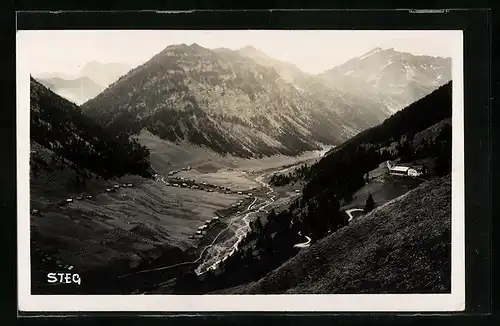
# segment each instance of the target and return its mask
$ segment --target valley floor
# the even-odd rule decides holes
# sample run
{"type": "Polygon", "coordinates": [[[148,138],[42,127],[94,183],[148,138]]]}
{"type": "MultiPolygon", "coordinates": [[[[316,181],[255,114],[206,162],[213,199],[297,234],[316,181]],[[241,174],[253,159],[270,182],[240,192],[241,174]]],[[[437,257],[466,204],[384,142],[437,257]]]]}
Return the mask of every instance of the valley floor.
{"type": "MultiPolygon", "coordinates": [[[[240,163],[240,167],[225,164],[217,170],[207,169],[207,162],[190,161],[191,165],[173,164],[172,168],[161,170],[153,180],[136,177],[127,177],[111,182],[95,181],[83,193],[64,193],[55,188],[46,194],[40,182],[47,182],[47,177],[32,178],[32,208],[36,208],[31,217],[32,277],[32,292],[38,294],[144,294],[173,293],[177,277],[194,270],[203,281],[203,275],[230,256],[243,245],[247,249],[255,244],[242,242],[246,237],[250,222],[257,218],[264,222],[270,210],[279,211],[286,208],[301,193],[302,184],[294,183],[281,187],[271,187],[268,183],[274,173],[287,173],[299,164],[313,163],[322,153],[314,153],[292,160],[277,159],[240,163]],[[80,273],[83,286],[47,283],[47,272],[65,272],[80,273]]],[[[298,246],[302,251],[260,280],[233,288],[217,291],[217,293],[330,293],[368,293],[402,292],[411,288],[426,291],[446,292],[449,257],[445,257],[448,229],[451,214],[447,205],[449,180],[427,182],[419,186],[424,181],[406,178],[397,179],[389,178],[383,165],[370,172],[370,181],[355,193],[352,201],[341,207],[349,217],[350,225],[310,245],[310,238],[304,236],[298,246]],[[378,208],[366,216],[362,209],[368,194],[372,194],[378,208]],[[412,250],[418,271],[412,271],[400,264],[411,261],[401,256],[405,252],[412,250]],[[428,254],[440,257],[442,266],[438,268],[427,260],[428,254]],[[422,273],[426,284],[414,283],[414,273],[422,273]],[[377,265],[360,265],[362,261],[371,261],[373,257],[377,265]],[[430,251],[415,251],[416,246],[428,246],[430,251]],[[335,266],[351,269],[349,276],[335,266]],[[428,194],[434,194],[443,200],[437,203],[428,194]],[[429,212],[438,211],[436,219],[430,218],[429,212]],[[415,211],[422,220],[416,226],[415,211]],[[405,272],[410,276],[405,282],[405,272]]],[[[223,276],[232,277],[229,270],[223,276]]]]}
{"type": "MultiPolygon", "coordinates": [[[[276,201],[279,205],[291,198],[296,197],[297,193],[291,190],[273,193],[265,182],[274,171],[283,169],[283,160],[249,164],[253,169],[227,167],[216,172],[203,169],[198,170],[196,164],[163,171],[153,180],[136,177],[127,177],[112,182],[100,181],[78,193],[58,191],[46,194],[42,184],[47,182],[46,177],[32,178],[32,212],[31,220],[32,274],[32,286],[34,293],[135,293],[154,288],[181,273],[198,266],[201,272],[229,254],[244,235],[250,221],[255,218],[263,218],[276,201]],[[72,272],[81,274],[86,286],[75,287],[64,284],[47,284],[47,272],[69,271],[70,267],[72,272]],[[217,220],[204,230],[202,235],[195,235],[196,230],[215,216],[217,220]]],[[[315,154],[298,160],[316,160],[319,154],[315,154]]],[[[287,166],[294,163],[290,158],[287,166]]]]}

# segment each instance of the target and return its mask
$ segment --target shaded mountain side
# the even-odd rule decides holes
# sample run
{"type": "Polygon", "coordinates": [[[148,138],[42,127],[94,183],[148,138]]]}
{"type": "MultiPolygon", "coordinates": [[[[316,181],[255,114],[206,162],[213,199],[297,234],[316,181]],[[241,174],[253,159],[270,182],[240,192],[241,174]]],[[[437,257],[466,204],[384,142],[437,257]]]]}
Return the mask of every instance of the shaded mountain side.
{"type": "Polygon", "coordinates": [[[149,151],[136,141],[108,132],[82,113],[78,106],[59,96],[32,78],[30,82],[30,109],[31,119],[30,130],[31,140],[52,151],[56,155],[75,164],[79,168],[88,170],[103,177],[121,176],[128,173],[149,176],[149,151]]]}
{"type": "Polygon", "coordinates": [[[312,84],[305,90],[284,78],[283,71],[274,65],[264,65],[239,52],[226,49],[208,50],[196,44],[189,45],[182,44],[169,46],[142,65],[132,70],[99,95],[82,106],[82,110],[106,128],[131,134],[145,129],[169,141],[187,141],[213,150],[218,153],[247,157],[277,154],[294,155],[307,150],[319,149],[322,144],[338,144],[364,129],[382,121],[386,116],[379,106],[360,96],[346,95],[320,85],[316,87],[302,72],[300,84],[312,84]],[[321,89],[321,95],[317,95],[315,88],[321,89]]]}
{"type": "Polygon", "coordinates": [[[367,215],[305,249],[278,268],[256,282],[217,292],[227,294],[268,294],[373,293],[451,293],[451,180],[449,176],[425,183],[408,193],[376,209],[367,215]]]}
{"type": "Polygon", "coordinates": [[[80,194],[85,191],[101,190],[107,188],[106,180],[102,177],[58,155],[53,151],[41,145],[34,141],[31,141],[30,148],[31,153],[30,158],[30,186],[31,208],[38,209],[44,206],[50,202],[50,200],[67,198],[69,196],[80,194]]]}

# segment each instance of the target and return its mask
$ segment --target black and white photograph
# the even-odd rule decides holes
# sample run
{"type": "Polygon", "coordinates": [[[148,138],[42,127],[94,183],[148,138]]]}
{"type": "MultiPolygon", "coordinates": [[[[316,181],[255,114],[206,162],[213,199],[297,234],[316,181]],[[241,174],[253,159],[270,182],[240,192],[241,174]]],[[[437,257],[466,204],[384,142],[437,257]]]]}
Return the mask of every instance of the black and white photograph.
{"type": "Polygon", "coordinates": [[[36,310],[265,311],[434,310],[459,310],[464,308],[464,179],[462,39],[461,31],[331,30],[32,30],[17,32],[18,214],[19,296],[23,307],[36,310]]]}

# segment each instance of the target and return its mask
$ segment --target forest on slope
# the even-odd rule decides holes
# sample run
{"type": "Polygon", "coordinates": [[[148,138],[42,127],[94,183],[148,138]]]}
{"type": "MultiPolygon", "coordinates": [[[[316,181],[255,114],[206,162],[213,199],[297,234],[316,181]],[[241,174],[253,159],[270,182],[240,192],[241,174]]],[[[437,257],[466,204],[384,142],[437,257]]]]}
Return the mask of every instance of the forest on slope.
{"type": "MultiPolygon", "coordinates": [[[[84,169],[106,178],[118,177],[127,174],[134,174],[147,177],[151,176],[149,161],[149,150],[134,140],[122,135],[112,133],[98,125],[90,118],[83,114],[78,106],[49,90],[31,77],[30,84],[30,127],[31,141],[36,143],[52,151],[58,156],[72,162],[79,168],[84,169]]],[[[52,168],[49,163],[45,162],[46,168],[52,168]]],[[[36,152],[32,154],[32,158],[36,159],[36,152]]]]}

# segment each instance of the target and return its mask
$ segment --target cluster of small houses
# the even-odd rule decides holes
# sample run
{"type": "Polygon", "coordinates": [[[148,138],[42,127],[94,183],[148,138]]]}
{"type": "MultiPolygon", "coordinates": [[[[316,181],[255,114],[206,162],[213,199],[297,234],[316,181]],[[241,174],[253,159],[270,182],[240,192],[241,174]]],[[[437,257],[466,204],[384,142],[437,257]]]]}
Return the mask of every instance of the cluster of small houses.
{"type": "MultiPolygon", "coordinates": [[[[59,203],[59,205],[63,205],[71,203],[75,201],[76,200],[81,200],[86,199],[90,200],[94,197],[91,195],[85,195],[81,194],[73,198],[71,197],[66,198],[65,200],[59,203]]],[[[113,185],[113,187],[106,189],[106,193],[107,191],[108,193],[117,191],[119,188],[127,188],[133,187],[133,183],[129,183],[125,184],[117,184],[113,185]]],[[[40,210],[36,209],[32,209],[31,212],[32,215],[42,216],[40,210]]]]}
{"type": "Polygon", "coordinates": [[[40,255],[42,264],[43,263],[47,263],[52,262],[60,269],[64,269],[70,271],[75,267],[73,265],[65,264],[62,262],[53,258],[48,254],[38,249],[35,251],[38,252],[40,255]]]}
{"type": "Polygon", "coordinates": [[[426,167],[422,165],[410,164],[392,164],[392,162],[388,161],[386,163],[390,175],[399,176],[418,177],[426,173],[427,173],[426,168],[426,167]]]}
{"type": "MultiPolygon", "coordinates": [[[[204,235],[205,235],[207,230],[216,223],[220,221],[220,217],[214,217],[210,220],[206,220],[204,224],[198,227],[198,228],[194,235],[192,235],[188,238],[192,239],[196,238],[200,238],[204,235]]],[[[231,205],[231,207],[236,208],[241,206],[245,202],[242,200],[240,200],[236,203],[231,205]]],[[[249,193],[246,195],[249,199],[252,195],[253,194],[249,193]]],[[[239,210],[238,209],[237,213],[241,213],[243,211],[239,210]]]]}
{"type": "Polygon", "coordinates": [[[174,170],[168,173],[169,176],[171,176],[178,173],[182,171],[187,171],[191,170],[191,167],[187,166],[189,167],[182,168],[177,170],[174,170]]]}
{"type": "Polygon", "coordinates": [[[198,237],[198,238],[203,236],[209,228],[220,221],[220,218],[218,217],[214,217],[210,220],[206,220],[204,224],[198,227],[198,228],[194,235],[192,235],[188,238],[193,239],[196,237],[198,237]]]}
{"type": "MultiPolygon", "coordinates": [[[[217,190],[226,194],[231,194],[244,195],[248,198],[252,197],[252,193],[245,193],[241,191],[232,191],[230,187],[220,185],[216,185],[210,184],[206,182],[201,182],[200,184],[196,184],[196,181],[193,179],[188,179],[177,175],[174,179],[178,181],[165,182],[165,185],[175,187],[182,188],[186,188],[199,190],[203,190],[207,192],[213,192],[217,190]]],[[[179,172],[177,171],[173,171],[168,174],[170,175],[175,174],[172,172],[179,172]]],[[[160,176],[157,174],[153,176],[157,178],[160,176]]],[[[257,188],[253,186],[252,190],[256,190],[257,188]]],[[[185,169],[191,169],[189,167],[185,169]]]]}

